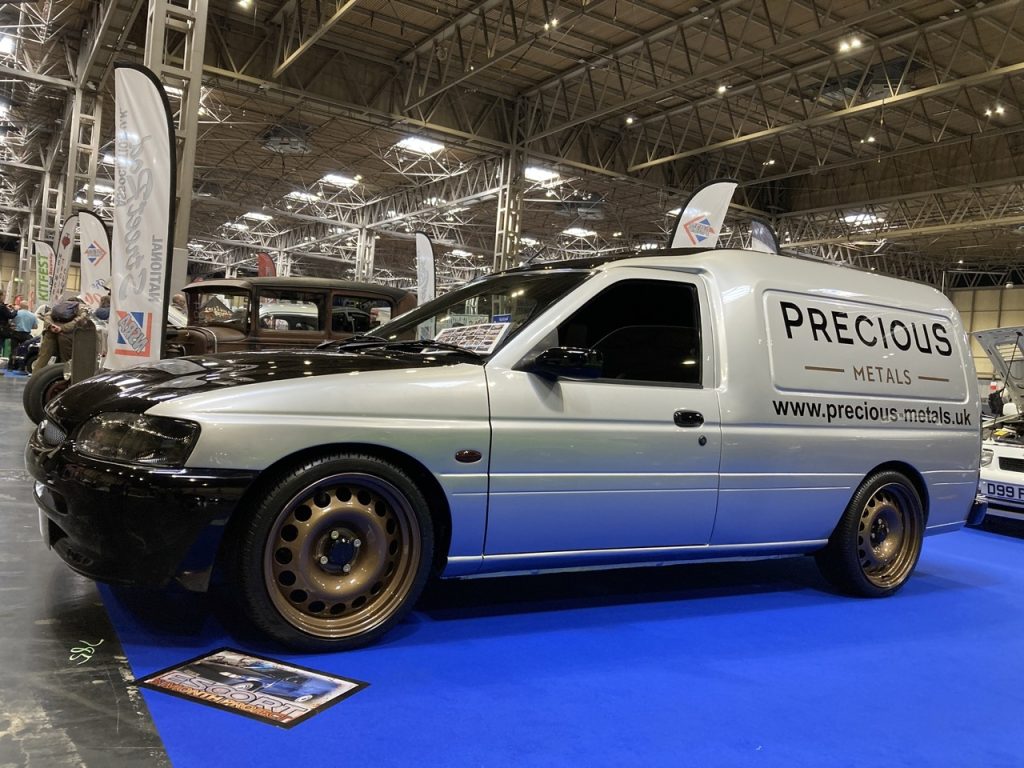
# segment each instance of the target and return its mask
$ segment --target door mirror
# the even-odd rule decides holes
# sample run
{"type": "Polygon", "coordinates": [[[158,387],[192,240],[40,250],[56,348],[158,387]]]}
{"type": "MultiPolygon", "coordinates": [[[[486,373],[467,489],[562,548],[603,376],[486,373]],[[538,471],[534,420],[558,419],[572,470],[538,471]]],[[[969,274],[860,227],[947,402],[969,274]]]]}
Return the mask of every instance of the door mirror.
{"type": "Polygon", "coordinates": [[[589,348],[558,347],[545,350],[533,360],[520,368],[522,370],[552,379],[563,378],[588,379],[600,378],[603,372],[603,359],[600,352],[589,348]]]}

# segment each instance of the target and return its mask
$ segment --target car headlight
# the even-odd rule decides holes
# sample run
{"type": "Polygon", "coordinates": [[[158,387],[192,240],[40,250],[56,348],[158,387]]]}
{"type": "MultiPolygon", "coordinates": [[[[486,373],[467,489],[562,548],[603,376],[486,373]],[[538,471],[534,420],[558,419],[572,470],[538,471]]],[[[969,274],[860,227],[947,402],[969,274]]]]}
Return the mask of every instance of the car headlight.
{"type": "Polygon", "coordinates": [[[987,449],[983,449],[981,455],[981,466],[983,467],[988,466],[992,463],[994,454],[992,450],[987,449]]]}
{"type": "Polygon", "coordinates": [[[181,466],[187,458],[199,434],[199,425],[189,421],[121,412],[101,413],[88,421],[79,429],[75,439],[75,449],[81,454],[103,460],[150,466],[168,467],[181,466]]]}

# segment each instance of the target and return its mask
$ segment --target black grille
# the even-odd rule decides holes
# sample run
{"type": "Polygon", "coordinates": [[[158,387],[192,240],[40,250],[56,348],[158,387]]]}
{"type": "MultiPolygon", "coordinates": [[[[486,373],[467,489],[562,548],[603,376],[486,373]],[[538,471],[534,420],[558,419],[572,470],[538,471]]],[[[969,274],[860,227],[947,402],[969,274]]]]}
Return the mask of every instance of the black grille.
{"type": "Polygon", "coordinates": [[[62,445],[67,437],[65,431],[55,424],[47,419],[44,419],[39,425],[39,437],[44,444],[51,447],[58,447],[62,445]]]}
{"type": "Polygon", "coordinates": [[[999,457],[999,467],[1001,470],[1024,473],[1024,459],[1017,458],[999,457]]]}

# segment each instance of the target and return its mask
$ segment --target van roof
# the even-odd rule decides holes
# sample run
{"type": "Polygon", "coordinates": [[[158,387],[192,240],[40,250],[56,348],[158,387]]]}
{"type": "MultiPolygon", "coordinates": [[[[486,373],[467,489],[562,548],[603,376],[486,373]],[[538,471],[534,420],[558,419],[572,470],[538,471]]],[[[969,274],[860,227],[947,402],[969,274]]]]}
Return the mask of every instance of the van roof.
{"type": "Polygon", "coordinates": [[[625,254],[621,253],[523,266],[506,271],[506,273],[533,272],[561,269],[589,270],[631,267],[696,271],[712,271],[724,289],[734,285],[750,285],[752,275],[798,290],[827,293],[883,303],[897,297],[904,306],[946,313],[948,301],[937,289],[924,283],[898,278],[809,257],[772,254],[759,251],[719,248],[681,248],[625,254]]]}

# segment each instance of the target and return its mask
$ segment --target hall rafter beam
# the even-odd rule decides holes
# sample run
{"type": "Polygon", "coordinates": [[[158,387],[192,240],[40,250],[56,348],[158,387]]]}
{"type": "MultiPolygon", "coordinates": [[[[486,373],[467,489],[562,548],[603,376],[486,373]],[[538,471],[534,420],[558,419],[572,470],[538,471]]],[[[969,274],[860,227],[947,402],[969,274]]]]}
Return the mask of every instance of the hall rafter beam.
{"type": "MultiPolygon", "coordinates": [[[[284,26],[281,43],[280,60],[274,69],[272,75],[276,80],[303,55],[319,42],[321,38],[337,25],[350,9],[356,4],[356,0],[339,0],[334,7],[334,11],[329,18],[322,20],[314,16],[312,22],[316,25],[308,31],[304,28],[303,20],[296,12],[282,19],[284,26]]],[[[320,4],[316,2],[312,11],[313,15],[320,13],[320,4]]],[[[291,7],[296,10],[302,6],[296,4],[291,7]]]]}

